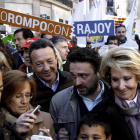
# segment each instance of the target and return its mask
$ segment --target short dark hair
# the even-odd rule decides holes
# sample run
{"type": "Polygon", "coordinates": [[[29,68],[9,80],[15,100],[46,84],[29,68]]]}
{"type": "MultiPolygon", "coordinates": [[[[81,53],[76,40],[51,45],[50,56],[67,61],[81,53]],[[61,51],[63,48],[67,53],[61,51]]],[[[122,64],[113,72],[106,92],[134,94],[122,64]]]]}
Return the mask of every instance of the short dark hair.
{"type": "Polygon", "coordinates": [[[110,44],[109,43],[109,40],[117,40],[118,42],[118,47],[120,44],[120,38],[117,36],[112,35],[114,36],[109,36],[107,39],[107,41],[106,45],[110,44]]]}
{"type": "Polygon", "coordinates": [[[42,33],[40,37],[43,38],[44,38],[44,35],[46,35],[42,33]]]}
{"type": "Polygon", "coordinates": [[[89,127],[94,126],[102,126],[104,128],[104,132],[106,136],[107,139],[108,137],[111,133],[111,128],[108,117],[107,113],[100,113],[102,112],[94,113],[94,114],[90,112],[91,113],[86,114],[81,120],[78,127],[77,132],[77,136],[78,136],[80,132],[80,128],[84,125],[88,125],[89,127]]]}
{"type": "Polygon", "coordinates": [[[29,52],[30,62],[31,60],[31,54],[33,50],[37,50],[43,48],[49,47],[53,49],[55,56],[56,54],[53,43],[48,39],[44,38],[41,38],[31,43],[29,47],[29,52]]]}
{"type": "Polygon", "coordinates": [[[25,39],[29,38],[33,38],[34,36],[33,32],[29,29],[23,28],[19,28],[21,29],[17,29],[14,33],[14,37],[15,35],[16,34],[20,32],[24,33],[23,34],[23,38],[25,39]]]}
{"type": "Polygon", "coordinates": [[[66,41],[67,43],[67,39],[65,37],[59,36],[53,36],[50,40],[52,41],[55,46],[58,42],[66,41]]]}
{"type": "Polygon", "coordinates": [[[71,63],[72,62],[89,62],[93,67],[95,73],[97,73],[99,71],[101,60],[101,58],[98,52],[95,51],[95,50],[88,47],[84,47],[86,48],[80,48],[76,51],[75,52],[70,54],[67,56],[67,60],[71,63]]]}
{"type": "Polygon", "coordinates": [[[126,31],[126,28],[124,24],[117,24],[115,28],[115,32],[116,30],[116,29],[120,27],[124,27],[126,31]]]}

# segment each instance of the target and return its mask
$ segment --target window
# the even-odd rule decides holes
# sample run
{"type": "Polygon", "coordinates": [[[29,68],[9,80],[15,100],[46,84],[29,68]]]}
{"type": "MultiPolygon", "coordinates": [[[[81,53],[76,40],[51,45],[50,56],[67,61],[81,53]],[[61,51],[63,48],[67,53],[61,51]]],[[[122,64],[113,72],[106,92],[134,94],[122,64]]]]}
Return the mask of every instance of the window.
{"type": "Polygon", "coordinates": [[[63,19],[59,19],[59,22],[63,23],[63,19]]]}

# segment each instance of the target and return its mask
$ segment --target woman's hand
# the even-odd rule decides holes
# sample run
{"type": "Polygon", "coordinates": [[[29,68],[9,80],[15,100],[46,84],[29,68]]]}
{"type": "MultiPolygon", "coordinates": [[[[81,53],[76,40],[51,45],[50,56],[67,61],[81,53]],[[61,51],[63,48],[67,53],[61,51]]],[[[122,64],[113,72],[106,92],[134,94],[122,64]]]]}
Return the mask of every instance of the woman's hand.
{"type": "Polygon", "coordinates": [[[17,120],[16,123],[16,130],[19,134],[23,133],[27,133],[28,132],[33,128],[34,124],[34,123],[36,119],[40,113],[40,110],[38,110],[36,114],[31,114],[31,113],[33,110],[34,109],[30,110],[25,113],[21,115],[20,116],[17,120]]]}

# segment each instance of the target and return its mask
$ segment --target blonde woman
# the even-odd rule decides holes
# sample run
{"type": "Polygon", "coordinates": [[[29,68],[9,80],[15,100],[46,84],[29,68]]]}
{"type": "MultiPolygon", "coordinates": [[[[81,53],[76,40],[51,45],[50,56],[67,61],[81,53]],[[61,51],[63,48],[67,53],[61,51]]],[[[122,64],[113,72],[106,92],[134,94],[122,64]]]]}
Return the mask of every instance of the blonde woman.
{"type": "Polygon", "coordinates": [[[110,85],[111,89],[110,91],[110,95],[107,99],[103,100],[100,104],[95,107],[93,112],[99,111],[108,113],[110,118],[109,118],[111,126],[112,134],[112,140],[139,140],[140,138],[140,117],[139,119],[140,113],[140,88],[139,84],[140,78],[140,54],[136,50],[129,48],[124,47],[126,48],[117,47],[117,48],[110,49],[104,56],[101,63],[100,70],[100,75],[103,80],[110,85]]]}

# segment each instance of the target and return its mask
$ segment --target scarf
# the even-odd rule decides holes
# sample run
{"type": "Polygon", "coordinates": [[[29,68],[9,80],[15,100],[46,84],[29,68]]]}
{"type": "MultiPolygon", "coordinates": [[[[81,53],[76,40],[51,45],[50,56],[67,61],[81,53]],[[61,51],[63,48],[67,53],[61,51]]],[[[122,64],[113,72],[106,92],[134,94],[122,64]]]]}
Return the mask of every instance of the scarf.
{"type": "MultiPolygon", "coordinates": [[[[12,116],[14,115],[10,113],[6,108],[2,107],[1,106],[1,110],[6,116],[6,118],[7,122],[12,124],[12,123],[16,121],[18,117],[14,116],[12,116]]],[[[29,107],[27,111],[33,108],[32,107],[30,104],[29,107]]]]}
{"type": "Polygon", "coordinates": [[[125,40],[120,40],[120,44],[122,44],[126,43],[127,39],[127,37],[125,37],[125,40]]]}
{"type": "Polygon", "coordinates": [[[136,106],[137,104],[137,107],[133,107],[129,108],[128,104],[121,98],[115,94],[114,93],[115,98],[115,102],[120,108],[121,113],[125,115],[125,119],[129,126],[131,130],[132,131],[135,138],[135,140],[140,140],[140,90],[138,90],[137,93],[138,96],[136,106]]]}

